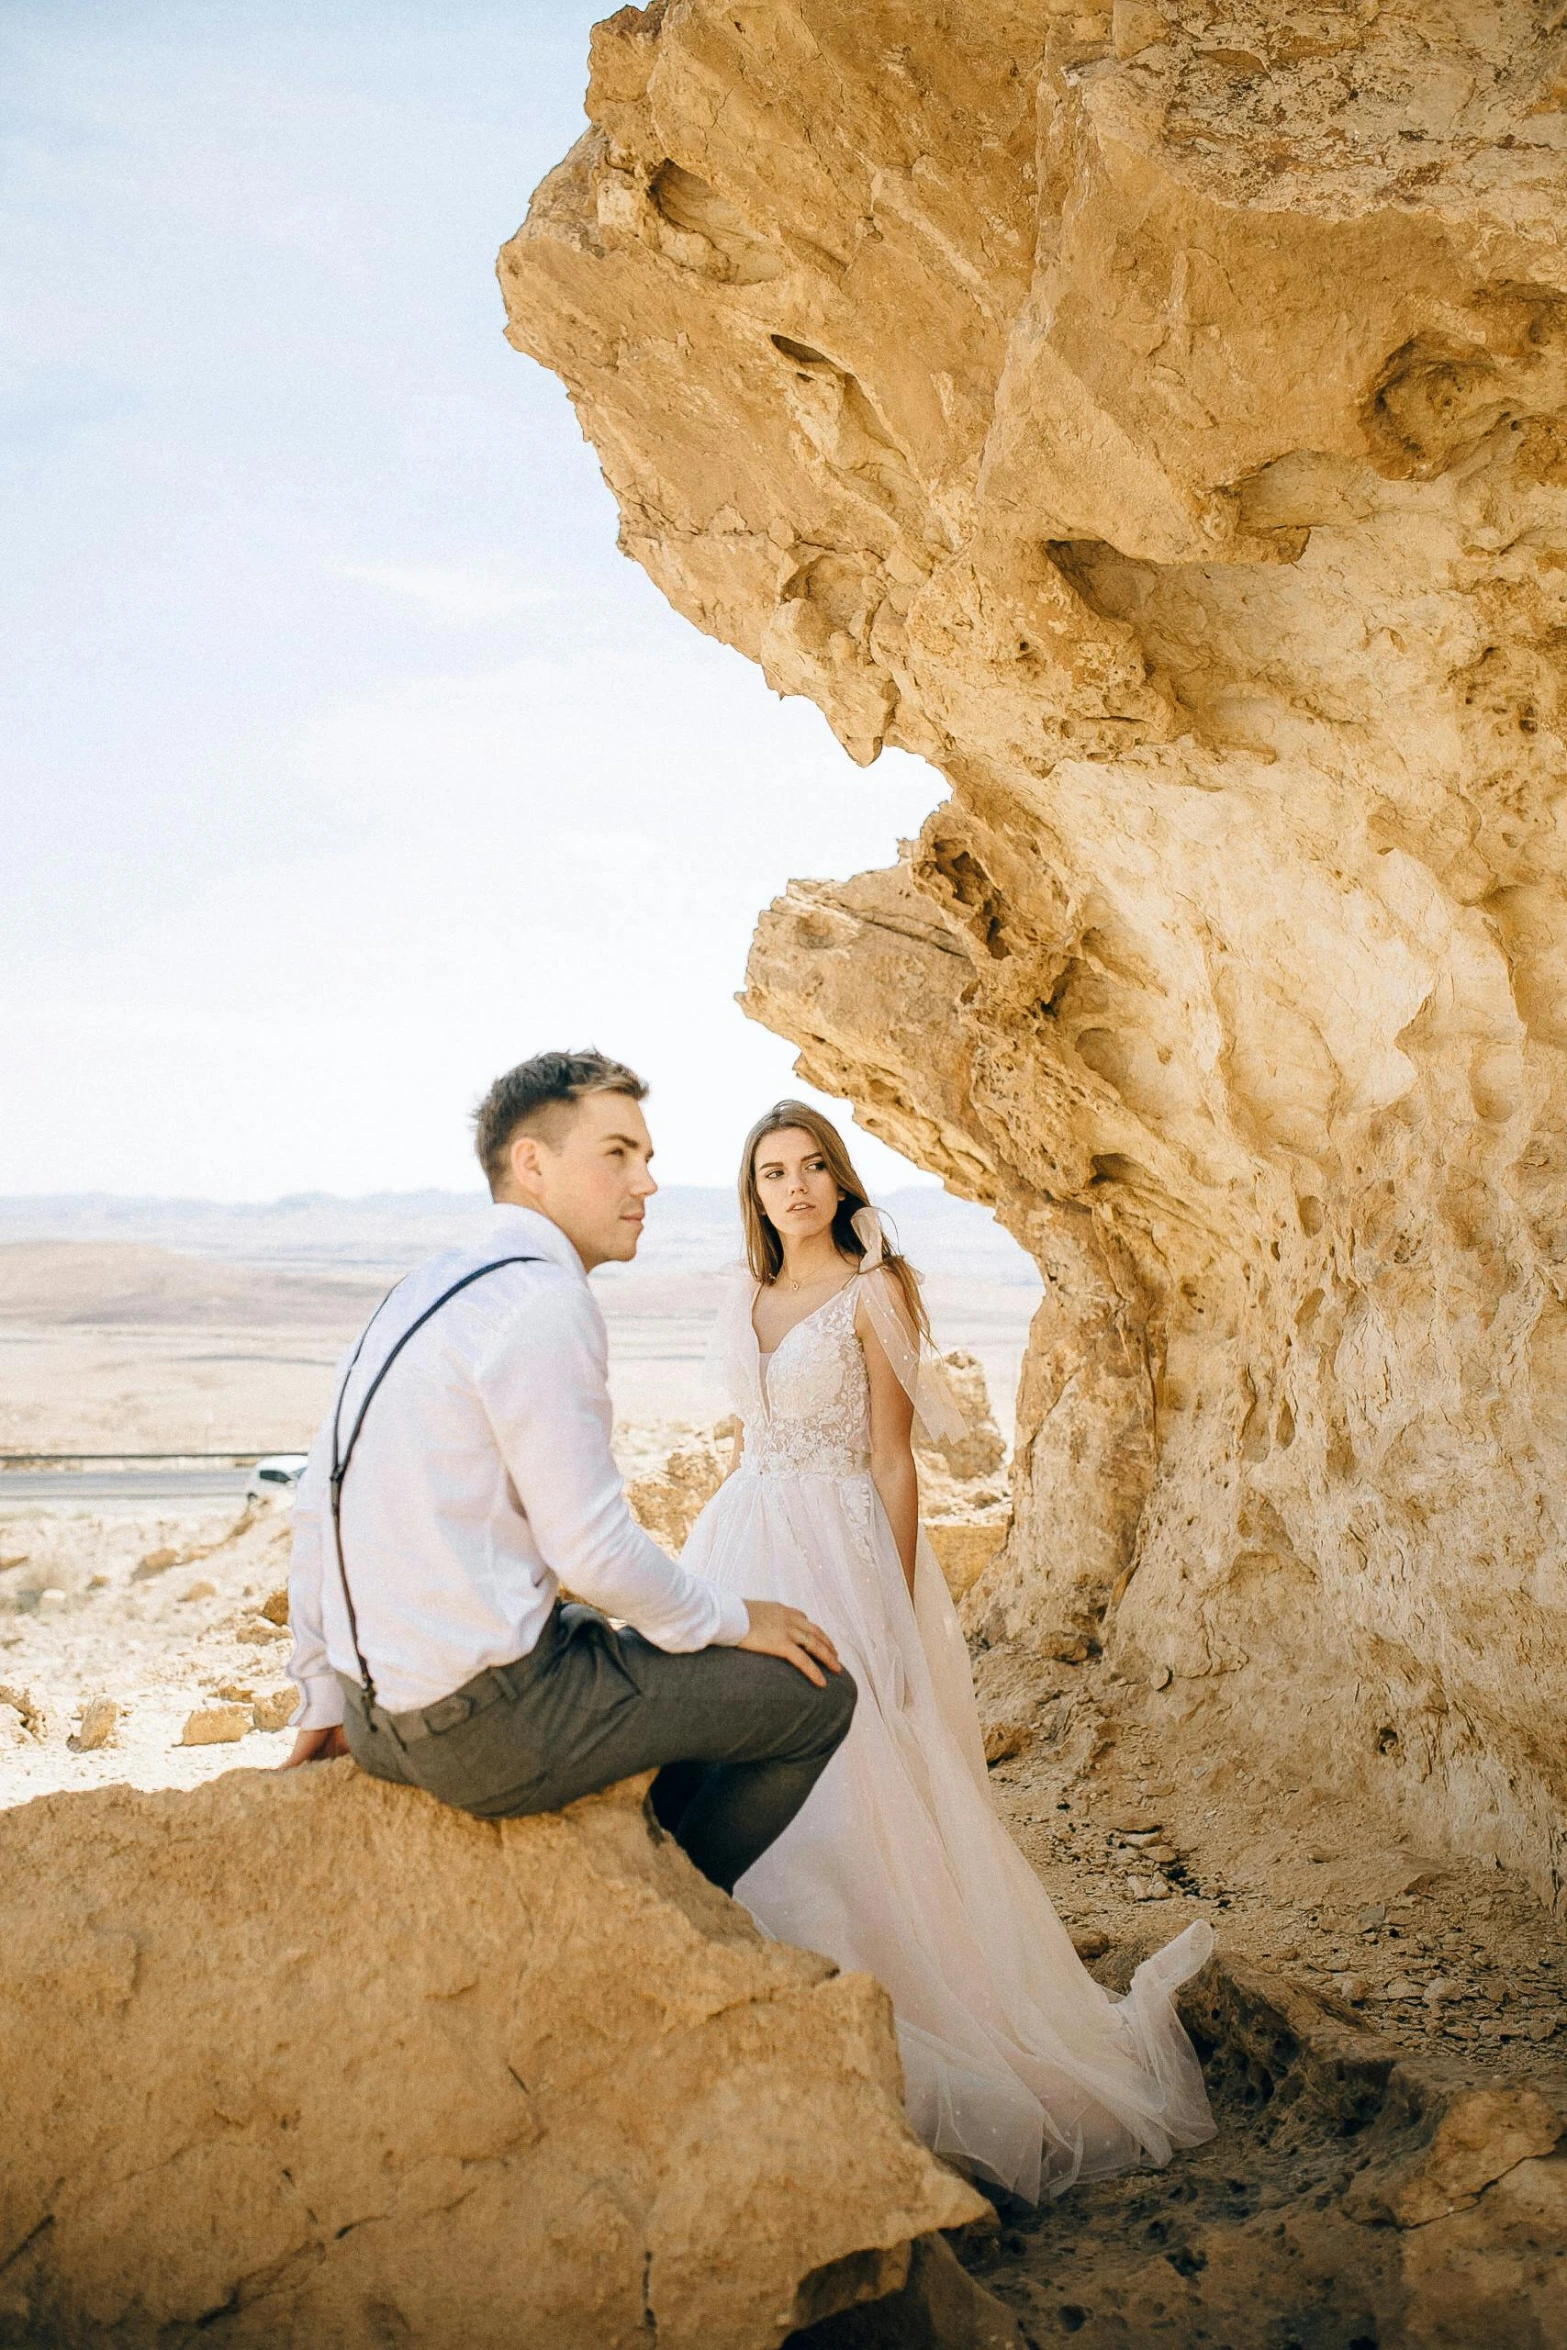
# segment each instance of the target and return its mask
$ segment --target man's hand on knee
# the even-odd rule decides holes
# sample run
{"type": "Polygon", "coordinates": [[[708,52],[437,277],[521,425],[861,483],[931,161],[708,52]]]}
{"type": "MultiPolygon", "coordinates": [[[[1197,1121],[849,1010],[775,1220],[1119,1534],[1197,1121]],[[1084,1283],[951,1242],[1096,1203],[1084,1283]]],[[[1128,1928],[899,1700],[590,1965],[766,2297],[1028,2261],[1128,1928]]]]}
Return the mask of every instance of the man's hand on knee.
{"type": "Polygon", "coordinates": [[[301,1729],[297,1733],[292,1752],[278,1768],[291,1769],[307,1763],[341,1758],[348,1755],[349,1749],[341,1725],[327,1728],[301,1729]]]}
{"type": "Polygon", "coordinates": [[[843,1670],[831,1638],[799,1610],[776,1602],[748,1598],[749,1631],[736,1645],[749,1652],[779,1657],[793,1665],[818,1687],[826,1687],[822,1665],[835,1675],[843,1670]]]}

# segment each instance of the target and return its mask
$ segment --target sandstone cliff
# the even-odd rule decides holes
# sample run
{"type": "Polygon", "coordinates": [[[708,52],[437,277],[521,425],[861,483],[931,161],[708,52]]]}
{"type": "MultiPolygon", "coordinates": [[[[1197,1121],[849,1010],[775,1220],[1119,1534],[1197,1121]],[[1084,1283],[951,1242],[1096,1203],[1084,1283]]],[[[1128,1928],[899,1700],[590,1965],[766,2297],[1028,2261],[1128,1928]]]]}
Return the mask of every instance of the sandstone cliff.
{"type": "Polygon", "coordinates": [[[289,1776],[243,1772],[184,1795],[115,1788],[44,1798],[0,1815],[0,2043],[5,2049],[5,2158],[0,2170],[0,2341],[20,2345],[317,2345],[527,2350],[771,2350],[794,2328],[902,2284],[913,2237],[983,2215],[988,2206],[920,2147],[904,2121],[889,2006],[878,1985],[762,1937],[647,1824],[637,1781],[542,1820],[481,1824],[341,1764],[289,1776]]]}
{"type": "Polygon", "coordinates": [[[1013,1535],[969,1602],[977,1626],[1170,1685],[1204,1738],[1386,1802],[1420,1839],[1496,1852],[1561,1893],[1567,1412],[1567,252],[1567,52],[1557,10],[1516,0],[1370,0],[1329,8],[1195,0],[655,0],[596,29],[587,134],[541,189],[501,264],[512,340],[563,375],[622,509],[622,543],[685,615],[818,703],[855,761],[900,744],[938,765],[952,789],[900,864],[844,884],[794,884],[761,922],[747,1002],[873,1130],[1002,1214],[1049,1281],[1024,1379],[1013,1535]]]}

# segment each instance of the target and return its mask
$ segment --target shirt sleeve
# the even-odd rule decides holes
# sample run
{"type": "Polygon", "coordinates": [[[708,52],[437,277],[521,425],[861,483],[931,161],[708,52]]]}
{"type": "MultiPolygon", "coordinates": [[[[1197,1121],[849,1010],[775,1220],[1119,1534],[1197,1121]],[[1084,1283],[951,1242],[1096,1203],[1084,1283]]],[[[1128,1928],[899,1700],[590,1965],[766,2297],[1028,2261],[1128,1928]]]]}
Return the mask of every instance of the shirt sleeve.
{"type": "Polygon", "coordinates": [[[629,1623],[655,1646],[675,1653],[740,1642],[750,1629],[743,1598],[679,1566],[633,1519],[611,1448],[612,1415],[607,1383],[607,1350],[602,1320],[585,1283],[569,1275],[529,1271],[524,1302],[477,1367],[476,1382],[514,1488],[546,1565],[574,1595],[629,1623]]]}
{"type": "Polygon", "coordinates": [[[343,1722],[345,1710],[342,1690],[327,1657],[322,1620],[322,1581],[326,1563],[329,1503],[327,1431],[324,1425],[315,1438],[306,1468],[299,1481],[291,1519],[292,1547],[289,1579],[289,1619],[294,1641],[288,1671],[301,1693],[301,1701],[290,1724],[297,1729],[329,1728],[343,1722]]]}

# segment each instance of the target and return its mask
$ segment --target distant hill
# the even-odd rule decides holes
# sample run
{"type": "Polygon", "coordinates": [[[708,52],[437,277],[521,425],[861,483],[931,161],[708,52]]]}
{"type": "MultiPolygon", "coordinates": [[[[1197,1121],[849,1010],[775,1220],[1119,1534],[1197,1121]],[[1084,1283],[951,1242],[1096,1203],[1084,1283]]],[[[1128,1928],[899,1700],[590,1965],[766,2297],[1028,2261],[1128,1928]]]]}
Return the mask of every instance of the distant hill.
{"type": "MultiPolygon", "coordinates": [[[[385,1280],[441,1248],[466,1244],[483,1234],[485,1195],[431,1190],[348,1198],[306,1193],[263,1203],[228,1203],[197,1199],[138,1199],[102,1194],[0,1198],[0,1258],[7,1244],[61,1242],[128,1245],[281,1274],[353,1274],[385,1280]]],[[[930,1186],[909,1186],[882,1200],[911,1259],[931,1276],[1039,1289],[1033,1263],[985,1210],[930,1186]]],[[[737,1211],[729,1188],[669,1185],[650,1204],[648,1228],[635,1265],[638,1275],[708,1271],[733,1261],[741,1247],[737,1211]]],[[[600,1278],[625,1278],[617,1267],[600,1278]]]]}
{"type": "Polygon", "coordinates": [[[301,1275],[172,1252],[159,1247],[121,1241],[47,1240],[0,1243],[0,1322],[53,1326],[230,1328],[234,1327],[307,1329],[346,1334],[372,1310],[384,1291],[384,1282],[321,1273],[301,1275]]]}
{"type": "MultiPolygon", "coordinates": [[[[297,1441],[323,1409],[331,1363],[401,1272],[438,1250],[484,1236],[484,1196],[429,1192],[351,1200],[317,1196],[252,1205],[97,1197],[0,1201],[0,1409],[16,1443],[67,1443],[104,1451],[134,1425],[144,1443],[190,1442],[189,1429],[211,1428],[215,1403],[245,1448],[288,1427],[297,1441]]],[[[739,1258],[738,1217],[727,1189],[671,1186],[652,1201],[648,1232],[634,1264],[601,1267],[593,1282],[609,1331],[612,1386],[620,1418],[638,1423],[711,1417],[715,1402],[703,1368],[723,1270],[739,1258]]],[[[907,1188],[887,1201],[905,1248],[926,1277],[925,1297],[939,1345],[968,1347],[982,1362],[1004,1425],[1042,1283],[1033,1264],[984,1211],[933,1188],[907,1188]]]]}

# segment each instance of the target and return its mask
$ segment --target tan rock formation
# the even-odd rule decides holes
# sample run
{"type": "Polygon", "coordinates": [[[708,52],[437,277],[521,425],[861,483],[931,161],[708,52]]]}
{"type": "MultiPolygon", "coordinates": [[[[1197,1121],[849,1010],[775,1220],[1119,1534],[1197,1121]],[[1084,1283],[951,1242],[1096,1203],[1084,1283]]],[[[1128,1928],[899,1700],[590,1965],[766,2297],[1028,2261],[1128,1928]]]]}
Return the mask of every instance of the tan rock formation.
{"type": "Polygon", "coordinates": [[[236,1772],[189,1795],[113,1789],[44,1798],[0,1816],[0,2034],[6,2053],[6,2158],[0,2174],[0,2341],[37,2344],[421,2345],[421,2350],[616,2350],[616,2345],[775,2346],[797,2325],[903,2283],[911,2238],[984,2214],[982,2199],[928,2156],[904,2124],[889,2007],[878,1985],[763,1938],[649,1826],[637,1782],[539,1821],[480,1824],[338,1764],[291,1776],[236,1772]]]}
{"type": "Polygon", "coordinates": [[[855,760],[895,743],[931,758],[953,787],[902,864],[845,884],[795,884],[761,924],[748,1008],[802,1044],[801,1070],[957,1190],[995,1203],[1049,1282],[1023,1384],[1013,1535],[970,1599],[976,1622],[1060,1656],[1096,1647],[1198,1699],[1204,1737],[1402,1809],[1412,1838],[1495,1852],[1561,1893],[1567,1412],[1567,252],[1567,49],[1556,12],[1519,0],[1393,0],[1318,10],[1260,0],[968,0],[657,0],[597,28],[587,134],[543,187],[501,263],[513,341],[564,376],[623,512],[623,543],[684,614],[820,705],[855,760]]]}
{"type": "Polygon", "coordinates": [[[731,1455],[730,1422],[712,1430],[695,1432],[689,1440],[672,1448],[658,1465],[627,1481],[627,1497],[635,1517],[656,1540],[678,1555],[698,1515],[724,1479],[731,1455]]]}

